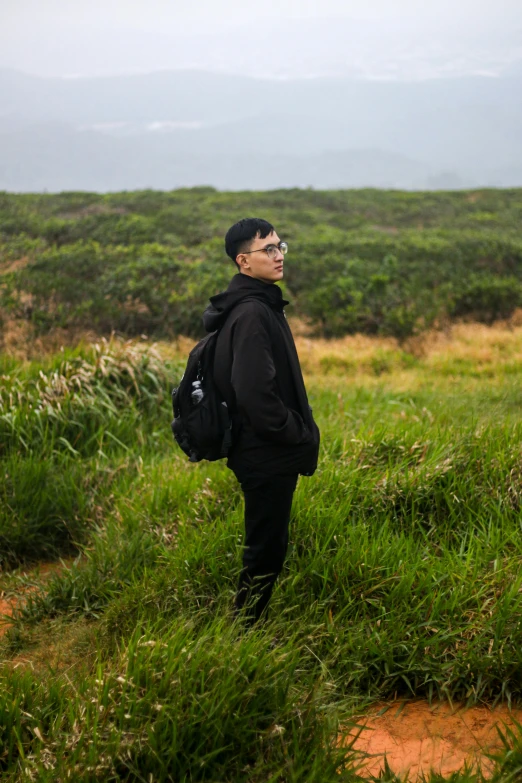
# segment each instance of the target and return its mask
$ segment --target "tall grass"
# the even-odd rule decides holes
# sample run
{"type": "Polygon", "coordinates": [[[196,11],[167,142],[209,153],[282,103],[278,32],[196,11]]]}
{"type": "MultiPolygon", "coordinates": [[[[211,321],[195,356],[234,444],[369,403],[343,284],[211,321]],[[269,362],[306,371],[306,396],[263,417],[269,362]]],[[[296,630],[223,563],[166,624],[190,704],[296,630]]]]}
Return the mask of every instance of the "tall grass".
{"type": "Polygon", "coordinates": [[[162,447],[166,437],[164,422],[167,415],[168,382],[165,367],[153,348],[103,340],[89,348],[65,351],[42,362],[12,368],[10,373],[2,376],[0,390],[0,456],[3,468],[0,479],[0,558],[9,563],[23,559],[34,559],[67,553],[86,540],[87,532],[106,512],[111,503],[111,487],[121,479],[140,470],[146,452],[162,447]]]}
{"type": "MultiPolygon", "coordinates": [[[[168,385],[180,369],[177,360],[150,359],[134,347],[104,346],[106,375],[96,368],[96,350],[13,369],[10,382],[26,389],[20,408],[20,431],[40,433],[35,447],[16,446],[15,429],[4,429],[1,442],[3,507],[0,513],[4,564],[79,549],[83,556],[46,582],[45,590],[30,593],[3,645],[5,661],[24,650],[24,632],[61,618],[62,628],[82,617],[97,625],[99,646],[91,673],[42,680],[4,665],[0,709],[4,753],[0,762],[6,780],[302,781],[356,779],[357,763],[353,750],[338,747],[338,725],[370,701],[406,695],[474,702],[518,704],[522,698],[522,590],[520,517],[521,469],[518,345],[512,334],[496,333],[501,344],[496,374],[471,373],[439,349],[382,367],[382,345],[343,355],[360,368],[349,377],[335,364],[308,378],[311,401],[323,432],[322,458],[315,478],[299,480],[294,506],[289,557],[274,594],[267,623],[246,634],[231,612],[242,546],[242,498],[233,476],[222,463],[189,465],[175,449],[169,434],[168,385]],[[37,430],[34,402],[54,377],[67,378],[89,365],[84,391],[52,395],[46,429],[37,430]],[[71,449],[58,446],[70,413],[86,424],[71,449]],[[93,440],[93,432],[114,433],[116,439],[93,440]],[[444,361],[453,368],[450,375],[439,372],[444,361]]],[[[515,734],[498,763],[497,780],[515,780],[521,759],[515,734]]],[[[321,359],[310,346],[308,372],[321,359]]],[[[329,352],[343,358],[342,346],[328,345],[329,352]]],[[[469,355],[484,348],[472,343],[469,355]]]]}
{"type": "Polygon", "coordinates": [[[140,349],[137,345],[112,343],[102,340],[84,354],[62,355],[44,367],[35,364],[19,373],[15,371],[3,376],[0,391],[0,440],[1,454],[11,453],[36,454],[40,457],[67,452],[72,456],[103,455],[114,450],[114,446],[129,449],[128,441],[134,446],[136,436],[143,428],[141,421],[148,412],[147,423],[157,421],[165,391],[165,372],[160,359],[152,349],[140,349]]]}

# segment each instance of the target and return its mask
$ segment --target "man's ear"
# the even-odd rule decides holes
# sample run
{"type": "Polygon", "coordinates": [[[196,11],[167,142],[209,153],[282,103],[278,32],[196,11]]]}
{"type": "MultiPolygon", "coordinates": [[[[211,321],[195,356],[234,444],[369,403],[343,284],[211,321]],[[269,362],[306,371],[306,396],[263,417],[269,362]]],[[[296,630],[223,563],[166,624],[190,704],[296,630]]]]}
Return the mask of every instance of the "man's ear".
{"type": "Polygon", "coordinates": [[[236,262],[238,265],[240,269],[248,269],[250,266],[248,256],[245,254],[239,254],[236,258],[236,262]]]}

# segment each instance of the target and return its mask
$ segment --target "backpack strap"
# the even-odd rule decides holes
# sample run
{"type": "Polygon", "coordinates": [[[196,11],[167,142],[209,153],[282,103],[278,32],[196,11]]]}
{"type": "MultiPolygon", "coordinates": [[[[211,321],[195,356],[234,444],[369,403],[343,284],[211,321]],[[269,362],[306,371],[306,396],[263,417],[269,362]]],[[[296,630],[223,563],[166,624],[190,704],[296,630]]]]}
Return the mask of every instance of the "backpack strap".
{"type": "Polygon", "coordinates": [[[224,457],[228,456],[229,453],[232,446],[232,420],[230,417],[229,423],[225,431],[221,449],[221,456],[224,457]]]}

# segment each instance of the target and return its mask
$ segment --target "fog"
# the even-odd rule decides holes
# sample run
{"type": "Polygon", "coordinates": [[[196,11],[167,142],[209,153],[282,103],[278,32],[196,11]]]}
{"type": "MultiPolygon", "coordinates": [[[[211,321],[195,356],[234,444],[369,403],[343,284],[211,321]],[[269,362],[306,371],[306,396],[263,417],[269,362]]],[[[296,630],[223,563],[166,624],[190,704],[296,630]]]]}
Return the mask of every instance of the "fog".
{"type": "MultiPolygon", "coordinates": [[[[90,0],[89,4],[58,0],[0,0],[0,67],[16,69],[39,76],[82,76],[151,71],[156,69],[196,67],[232,72],[246,72],[256,76],[305,76],[332,70],[332,57],[314,58],[316,50],[327,54],[332,44],[338,69],[346,72],[339,60],[350,61],[350,47],[364,74],[377,78],[384,76],[383,63],[389,68],[416,49],[425,51],[429,59],[463,60],[463,68],[496,72],[500,64],[522,52],[522,5],[519,0],[424,0],[265,0],[261,3],[238,0],[200,0],[191,3],[162,0],[90,0]],[[339,22],[341,31],[346,31],[348,49],[339,45],[339,22]],[[247,62],[250,44],[256,47],[256,62],[247,62]],[[278,51],[273,35],[285,31],[284,41],[277,39],[278,51]],[[308,20],[309,28],[295,25],[308,20]],[[260,40],[265,50],[258,54],[260,40]],[[318,30],[312,22],[319,19],[318,30]]],[[[433,76],[425,62],[413,63],[408,73],[412,78],[433,76]]]]}
{"type": "Polygon", "coordinates": [[[182,3],[163,0],[92,0],[88,4],[61,0],[0,0],[0,190],[108,190],[209,185],[224,189],[274,188],[300,186],[325,187],[456,188],[522,185],[522,3],[518,0],[320,0],[267,0],[257,3],[234,0],[203,0],[182,3]]]}

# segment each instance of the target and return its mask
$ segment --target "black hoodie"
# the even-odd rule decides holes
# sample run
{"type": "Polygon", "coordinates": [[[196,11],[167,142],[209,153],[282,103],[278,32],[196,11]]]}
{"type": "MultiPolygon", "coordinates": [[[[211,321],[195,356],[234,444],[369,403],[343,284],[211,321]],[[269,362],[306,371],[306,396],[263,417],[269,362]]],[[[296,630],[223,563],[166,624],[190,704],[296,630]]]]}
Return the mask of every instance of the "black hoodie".
{"type": "Polygon", "coordinates": [[[214,380],[234,417],[234,444],[227,463],[239,476],[253,472],[312,475],[316,468],[319,445],[319,432],[310,409],[294,341],[284,313],[285,301],[278,286],[266,283],[245,275],[237,274],[224,292],[212,297],[203,317],[204,324],[207,331],[219,330],[214,367],[214,380]]]}

